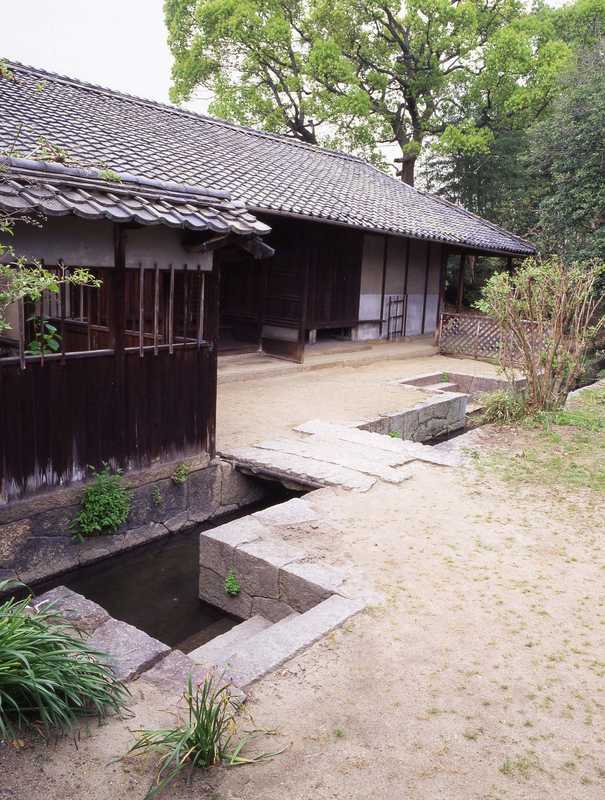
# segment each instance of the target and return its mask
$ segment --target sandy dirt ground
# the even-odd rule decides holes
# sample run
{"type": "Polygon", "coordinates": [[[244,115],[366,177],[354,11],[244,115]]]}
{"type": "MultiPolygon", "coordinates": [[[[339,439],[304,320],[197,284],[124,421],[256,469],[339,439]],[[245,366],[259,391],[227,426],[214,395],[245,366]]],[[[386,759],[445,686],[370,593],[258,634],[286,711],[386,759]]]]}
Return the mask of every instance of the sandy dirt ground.
{"type": "MultiPolygon", "coordinates": [[[[462,470],[413,463],[411,479],[397,486],[380,484],[365,494],[324,488],[307,496],[326,521],[318,527],[291,528],[283,537],[320,561],[344,569],[354,583],[382,596],[378,602],[252,688],[242,726],[274,730],[255,744],[258,751],[287,750],[271,761],[257,765],[215,769],[174,784],[163,796],[172,800],[476,800],[599,800],[605,796],[605,572],[603,495],[538,486],[521,488],[500,482],[492,473],[475,472],[472,459],[462,470]]],[[[129,748],[135,728],[172,724],[176,700],[141,680],[134,683],[130,717],[81,727],[77,736],[44,745],[27,741],[21,750],[0,745],[0,800],[142,800],[153,776],[153,762],[139,759],[113,762],[129,748]]],[[[486,450],[498,443],[498,434],[486,428],[478,432],[486,450]]]]}
{"type": "Polygon", "coordinates": [[[469,374],[497,375],[496,367],[477,361],[434,356],[429,358],[379,362],[371,365],[332,368],[264,377],[252,380],[219,384],[217,404],[217,447],[219,451],[256,443],[262,439],[293,435],[292,428],[311,419],[318,418],[332,422],[352,423],[373,419],[384,413],[405,410],[428,396],[424,391],[407,386],[397,385],[396,381],[429,372],[444,373],[459,371],[469,374]]]}

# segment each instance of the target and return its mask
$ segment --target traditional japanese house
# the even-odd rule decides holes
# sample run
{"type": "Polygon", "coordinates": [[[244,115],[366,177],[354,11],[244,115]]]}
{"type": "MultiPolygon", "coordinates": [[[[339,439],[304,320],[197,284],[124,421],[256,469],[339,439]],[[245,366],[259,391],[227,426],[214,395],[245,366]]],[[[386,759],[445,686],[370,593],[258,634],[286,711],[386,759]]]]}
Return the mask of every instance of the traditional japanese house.
{"type": "Polygon", "coordinates": [[[9,64],[13,79],[0,79],[0,148],[14,147],[39,159],[44,152],[71,165],[94,166],[192,186],[212,186],[229,192],[272,228],[266,242],[276,251],[271,258],[255,261],[252,254],[228,247],[216,254],[216,265],[220,269],[219,348],[225,350],[263,347],[264,352],[301,361],[305,345],[325,336],[364,339],[425,335],[436,331],[442,302],[445,267],[448,256],[471,257],[482,253],[510,258],[533,254],[532,245],[459,207],[400,182],[356,157],[312,146],[287,137],[262,132],[169,106],[133,97],[18,64],[9,64]]]}
{"type": "Polygon", "coordinates": [[[65,485],[87,476],[88,467],[108,464],[115,469],[142,470],[160,462],[214,455],[218,318],[218,282],[212,260],[221,247],[249,252],[253,258],[273,253],[260,239],[271,230],[225,192],[116,173],[111,174],[24,159],[4,158],[0,163],[0,215],[12,217],[14,250],[32,266],[38,264],[63,276],[75,267],[87,267],[101,283],[100,287],[63,284],[59,292],[48,291],[39,301],[14,303],[9,316],[10,329],[0,339],[0,504],[46,489],[65,485]]]}

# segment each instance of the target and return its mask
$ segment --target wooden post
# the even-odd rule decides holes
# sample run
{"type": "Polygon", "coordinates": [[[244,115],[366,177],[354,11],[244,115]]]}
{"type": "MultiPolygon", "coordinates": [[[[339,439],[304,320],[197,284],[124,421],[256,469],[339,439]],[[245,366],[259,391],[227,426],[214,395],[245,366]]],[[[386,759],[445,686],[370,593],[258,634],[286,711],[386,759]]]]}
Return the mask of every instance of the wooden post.
{"type": "Polygon", "coordinates": [[[405,272],[404,276],[403,295],[404,302],[402,312],[403,316],[402,325],[402,337],[405,337],[407,326],[407,292],[409,268],[410,252],[410,241],[409,237],[406,241],[405,272]]]}
{"type": "Polygon", "coordinates": [[[381,298],[380,321],[379,337],[382,339],[384,314],[386,280],[386,276],[388,255],[388,241],[389,237],[385,233],[384,240],[383,258],[382,281],[381,298]]]}
{"type": "Polygon", "coordinates": [[[431,243],[427,242],[426,260],[425,269],[424,294],[423,299],[423,308],[422,317],[421,334],[424,335],[425,331],[426,312],[426,308],[428,288],[428,281],[429,277],[430,263],[431,243]]]}
{"type": "Polygon", "coordinates": [[[461,254],[460,259],[458,279],[457,309],[457,313],[461,313],[462,309],[464,289],[464,279],[465,265],[466,261],[465,256],[461,254]]]}
{"type": "Polygon", "coordinates": [[[125,271],[126,267],[125,258],[125,233],[123,227],[116,223],[114,227],[114,259],[113,282],[111,301],[111,313],[113,345],[116,354],[123,353],[124,348],[126,321],[125,292],[125,271]]]}
{"type": "Polygon", "coordinates": [[[438,344],[440,340],[441,333],[442,315],[444,304],[444,300],[446,277],[448,258],[448,249],[442,244],[441,270],[440,275],[439,292],[436,325],[437,325],[435,333],[435,343],[438,344]]]}

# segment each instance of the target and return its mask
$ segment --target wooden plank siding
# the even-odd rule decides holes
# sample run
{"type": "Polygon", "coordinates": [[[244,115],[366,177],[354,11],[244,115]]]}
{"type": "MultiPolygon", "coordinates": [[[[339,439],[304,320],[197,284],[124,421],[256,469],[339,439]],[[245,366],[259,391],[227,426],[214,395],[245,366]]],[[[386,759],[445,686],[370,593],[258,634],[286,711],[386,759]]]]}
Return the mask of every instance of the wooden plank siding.
{"type": "Polygon", "coordinates": [[[167,349],[141,358],[137,348],[124,352],[124,369],[113,352],[101,351],[83,356],[61,358],[47,357],[44,364],[29,359],[25,370],[17,363],[0,363],[0,461],[1,495],[4,502],[42,488],[60,485],[85,477],[91,464],[97,468],[108,462],[113,468],[136,469],[149,466],[156,460],[170,460],[193,455],[209,449],[214,440],[213,389],[213,354],[208,346],[187,345],[171,354],[167,349]]]}

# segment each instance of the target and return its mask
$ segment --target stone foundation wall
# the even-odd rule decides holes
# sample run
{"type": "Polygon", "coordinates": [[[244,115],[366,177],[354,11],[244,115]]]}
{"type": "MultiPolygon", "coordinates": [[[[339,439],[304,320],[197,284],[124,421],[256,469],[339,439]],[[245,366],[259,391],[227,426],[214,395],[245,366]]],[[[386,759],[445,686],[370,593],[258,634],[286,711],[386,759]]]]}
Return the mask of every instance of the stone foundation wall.
{"type": "Polygon", "coordinates": [[[423,442],[460,429],[465,426],[468,395],[450,392],[443,392],[419,403],[411,408],[404,411],[387,414],[358,426],[362,430],[387,435],[391,433],[398,433],[402,439],[423,442]]]}
{"type": "Polygon", "coordinates": [[[264,493],[263,484],[237,472],[230,463],[218,459],[210,461],[206,458],[163,464],[138,473],[129,473],[124,476],[124,485],[129,490],[131,505],[128,520],[116,533],[93,537],[82,543],[74,541],[69,525],[79,512],[84,483],[55,490],[0,507],[0,577],[18,576],[20,580],[31,583],[97,560],[157,538],[165,536],[217,516],[231,512],[262,499],[264,493]],[[176,483],[171,477],[180,463],[185,463],[190,471],[183,484],[176,483]]]}
{"type": "MultiPolygon", "coordinates": [[[[473,396],[505,389],[509,386],[508,379],[503,378],[448,372],[424,373],[408,380],[401,381],[401,384],[421,387],[437,384],[447,379],[448,383],[455,384],[459,391],[473,396]]],[[[526,384],[525,379],[519,378],[514,381],[515,388],[519,390],[524,388],[526,384]]]]}
{"type": "Polygon", "coordinates": [[[200,566],[199,595],[202,600],[245,620],[258,614],[275,623],[294,613],[304,613],[332,595],[342,592],[344,577],[337,570],[308,562],[302,553],[285,544],[271,532],[294,525],[317,524],[317,516],[305,499],[294,499],[207,531],[200,533],[200,566]],[[241,588],[234,598],[225,591],[225,578],[232,570],[241,588]]]}

